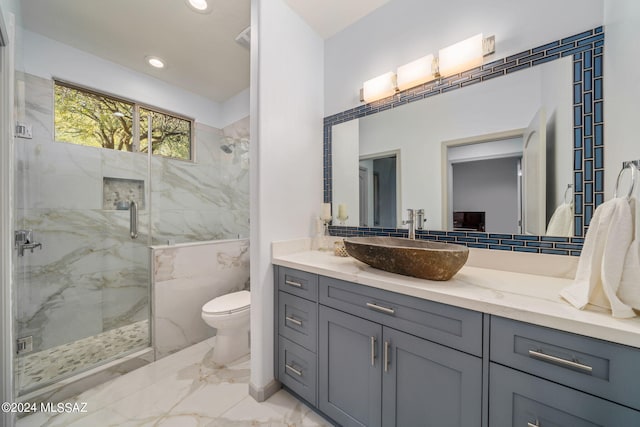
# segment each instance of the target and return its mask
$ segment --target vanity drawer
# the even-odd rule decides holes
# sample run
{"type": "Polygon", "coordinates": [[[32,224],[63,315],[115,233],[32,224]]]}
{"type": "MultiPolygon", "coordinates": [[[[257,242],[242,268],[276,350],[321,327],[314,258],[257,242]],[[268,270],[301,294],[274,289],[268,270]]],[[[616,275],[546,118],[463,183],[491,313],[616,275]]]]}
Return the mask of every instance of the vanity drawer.
{"type": "Polygon", "coordinates": [[[288,294],[284,292],[280,292],[278,298],[278,330],[279,334],[300,345],[313,352],[316,352],[317,340],[317,322],[318,316],[316,303],[288,294]]]}
{"type": "Polygon", "coordinates": [[[583,336],[493,316],[491,317],[490,357],[492,361],[530,373],[634,408],[640,410],[640,350],[625,346],[583,336]]]}
{"type": "Polygon", "coordinates": [[[312,301],[317,301],[318,276],[314,274],[285,267],[278,267],[278,289],[312,301]]]}
{"type": "Polygon", "coordinates": [[[280,336],[279,339],[279,355],[278,378],[281,383],[285,385],[312,404],[317,405],[316,399],[317,371],[317,359],[315,354],[304,348],[280,336]]]}
{"type": "Polygon", "coordinates": [[[554,426],[591,427],[595,425],[615,427],[622,426],[640,426],[640,412],[591,395],[562,386],[491,362],[490,366],[489,425],[493,427],[528,426],[554,426]]]}
{"type": "Polygon", "coordinates": [[[417,298],[370,287],[320,276],[319,297],[321,304],[394,328],[425,339],[478,356],[482,357],[482,313],[417,298]]]}

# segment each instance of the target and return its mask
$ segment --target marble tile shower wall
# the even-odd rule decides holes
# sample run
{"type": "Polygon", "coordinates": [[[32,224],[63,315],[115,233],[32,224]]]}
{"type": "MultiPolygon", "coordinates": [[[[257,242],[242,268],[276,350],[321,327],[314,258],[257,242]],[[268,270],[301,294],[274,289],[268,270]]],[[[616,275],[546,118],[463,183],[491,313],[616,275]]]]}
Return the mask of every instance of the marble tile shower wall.
{"type": "Polygon", "coordinates": [[[217,240],[249,236],[249,118],[247,117],[221,130],[201,124],[196,124],[196,134],[195,163],[173,160],[156,156],[152,159],[151,194],[153,237],[153,244],[158,245],[170,243],[217,240]],[[232,151],[228,153],[220,148],[225,145],[232,151]]]}
{"type": "Polygon", "coordinates": [[[153,249],[153,270],[154,304],[153,309],[154,337],[153,341],[157,359],[202,341],[214,335],[214,329],[208,326],[201,318],[202,306],[211,299],[232,292],[249,288],[249,239],[242,239],[189,245],[180,247],[162,247],[153,249]]]}
{"type": "Polygon", "coordinates": [[[103,176],[148,181],[146,156],[53,142],[53,81],[22,73],[15,78],[25,82],[26,105],[26,121],[33,126],[33,140],[18,139],[16,143],[16,228],[33,229],[36,238],[44,247],[16,258],[16,337],[33,336],[34,351],[39,351],[148,318],[149,314],[149,249],[147,245],[150,223],[154,242],[218,239],[248,235],[248,158],[248,119],[223,130],[196,124],[196,163],[153,158],[152,194],[145,183],[146,208],[139,212],[140,234],[136,241],[129,238],[129,211],[103,210],[103,176]],[[229,154],[220,150],[220,144],[233,142],[238,149],[229,154]]]}

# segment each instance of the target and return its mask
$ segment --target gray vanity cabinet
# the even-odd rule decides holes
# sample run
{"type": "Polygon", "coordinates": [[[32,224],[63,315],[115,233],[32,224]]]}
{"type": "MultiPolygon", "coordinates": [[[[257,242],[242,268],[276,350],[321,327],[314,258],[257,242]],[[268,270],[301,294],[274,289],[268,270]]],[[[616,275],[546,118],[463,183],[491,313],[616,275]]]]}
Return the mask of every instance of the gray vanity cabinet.
{"type": "Polygon", "coordinates": [[[489,418],[491,427],[527,426],[532,427],[562,426],[581,427],[605,426],[614,427],[640,426],[640,413],[627,407],[549,381],[491,362],[490,369],[490,403],[489,418]]]}
{"type": "Polygon", "coordinates": [[[319,340],[318,349],[319,395],[319,409],[343,426],[479,426],[482,418],[482,362],[481,358],[393,328],[388,325],[403,327],[406,331],[430,337],[440,335],[446,342],[481,354],[482,317],[477,313],[320,276],[319,340]],[[470,340],[460,339],[469,334],[470,340]]]}
{"type": "Polygon", "coordinates": [[[382,373],[380,360],[382,335],[382,325],[320,305],[319,316],[319,409],[343,426],[361,426],[376,427],[381,426],[382,373]]]}
{"type": "Polygon", "coordinates": [[[631,408],[640,408],[640,351],[634,348],[503,318],[492,316],[491,320],[489,418],[491,427],[518,425],[523,426],[640,426],[640,412],[631,408]]]}
{"type": "Polygon", "coordinates": [[[274,293],[275,313],[275,371],[280,382],[312,404],[317,406],[317,356],[316,352],[317,338],[317,326],[318,314],[317,309],[318,279],[317,275],[297,270],[279,267],[275,271],[276,282],[278,290],[274,293]]]}
{"type": "Polygon", "coordinates": [[[281,382],[339,425],[376,427],[435,426],[545,427],[550,426],[640,426],[640,349],[439,303],[358,284],[277,266],[276,319],[276,372],[281,382]]]}

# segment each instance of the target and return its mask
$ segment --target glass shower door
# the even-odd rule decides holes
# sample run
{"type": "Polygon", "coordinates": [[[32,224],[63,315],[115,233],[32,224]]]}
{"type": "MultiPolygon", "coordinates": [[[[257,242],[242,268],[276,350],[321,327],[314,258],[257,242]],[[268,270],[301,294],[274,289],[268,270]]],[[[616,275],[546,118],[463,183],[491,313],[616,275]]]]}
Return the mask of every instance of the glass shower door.
{"type": "MultiPolygon", "coordinates": [[[[14,254],[15,336],[18,340],[18,354],[15,360],[16,385],[19,396],[150,346],[149,319],[150,312],[148,155],[96,145],[60,142],[68,137],[57,125],[54,138],[54,98],[58,106],[60,94],[51,80],[19,72],[16,77],[19,94],[23,93],[23,121],[32,126],[32,138],[16,138],[15,147],[16,174],[15,179],[15,208],[16,250],[14,254]],[[131,229],[136,218],[137,230],[131,229]]],[[[92,105],[92,111],[100,110],[108,125],[119,122],[129,125],[129,136],[136,131],[132,123],[133,110],[122,104],[109,107],[92,105]]],[[[80,131],[86,123],[76,122],[75,127],[80,131]]],[[[63,117],[67,124],[73,124],[71,117],[63,117]]],[[[58,110],[55,121],[61,117],[58,110]]]]}

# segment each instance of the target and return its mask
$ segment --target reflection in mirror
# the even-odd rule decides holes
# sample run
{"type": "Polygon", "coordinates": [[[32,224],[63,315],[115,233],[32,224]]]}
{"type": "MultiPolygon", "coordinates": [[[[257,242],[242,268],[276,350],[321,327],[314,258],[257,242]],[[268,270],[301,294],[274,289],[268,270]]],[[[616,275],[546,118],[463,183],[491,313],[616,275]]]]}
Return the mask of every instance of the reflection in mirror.
{"type": "Polygon", "coordinates": [[[498,232],[517,234],[521,233],[522,216],[521,163],[523,153],[522,130],[502,135],[489,135],[478,142],[469,143],[465,140],[459,145],[454,141],[445,143],[447,155],[447,170],[444,178],[447,183],[442,190],[446,192],[446,217],[449,222],[447,228],[456,231],[475,231],[498,232]],[[506,139],[498,138],[512,136],[506,139]]]}
{"type": "Polygon", "coordinates": [[[359,163],[359,226],[392,227],[397,227],[397,217],[396,213],[398,192],[397,187],[397,154],[383,155],[373,157],[361,157],[359,163]]]}
{"type": "MultiPolygon", "coordinates": [[[[346,203],[354,209],[345,225],[389,226],[359,221],[361,217],[373,218],[373,214],[361,215],[360,206],[372,206],[370,201],[364,204],[359,200],[358,178],[361,158],[394,151],[402,152],[402,164],[397,166],[397,213],[409,208],[425,210],[425,228],[432,230],[454,230],[454,211],[461,227],[484,228],[486,232],[544,235],[554,212],[564,204],[564,191],[573,181],[572,65],[571,58],[565,58],[447,93],[332,126],[332,201],[335,206],[346,203]],[[484,150],[488,147],[478,144],[492,143],[512,146],[504,152],[468,154],[464,162],[447,157],[458,155],[453,149],[484,150]],[[509,178],[497,172],[509,170],[509,178]],[[460,181],[456,184],[453,170],[460,181]],[[481,205],[473,200],[484,200],[481,205]]],[[[403,219],[398,214],[396,224],[403,219]]]]}

